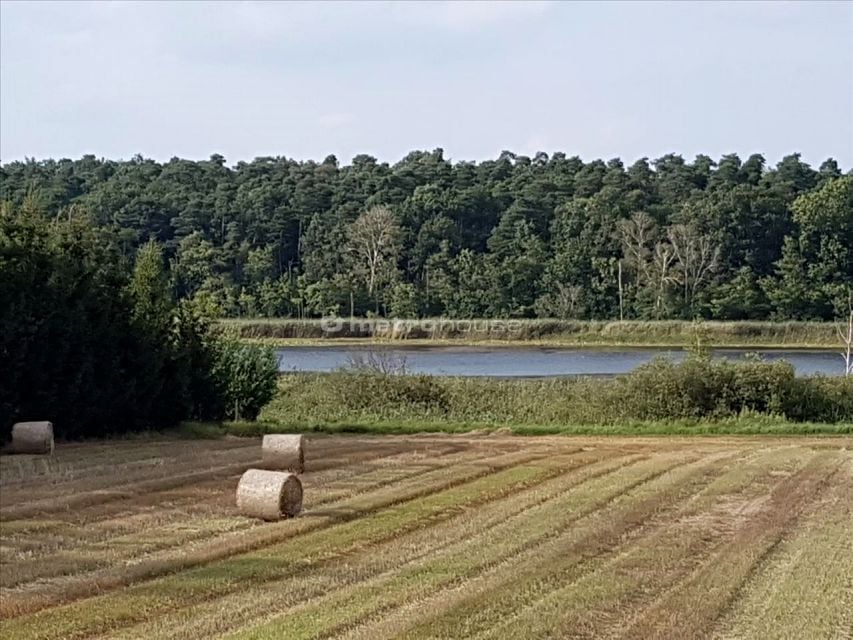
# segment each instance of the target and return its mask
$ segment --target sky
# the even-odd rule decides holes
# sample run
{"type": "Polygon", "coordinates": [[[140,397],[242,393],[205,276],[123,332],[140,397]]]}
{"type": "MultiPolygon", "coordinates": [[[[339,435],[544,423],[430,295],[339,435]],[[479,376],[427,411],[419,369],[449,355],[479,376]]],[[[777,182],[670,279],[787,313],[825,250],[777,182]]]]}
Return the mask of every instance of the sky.
{"type": "Polygon", "coordinates": [[[560,151],[586,159],[620,157],[627,162],[674,152],[685,156],[762,153],[771,165],[793,151],[815,166],[832,156],[847,170],[853,168],[853,2],[624,3],[540,2],[210,2],[4,2],[0,3],[0,160],[95,156],[118,159],[140,154],[163,161],[175,156],[200,160],[220,152],[230,164],[264,155],[320,160],[334,153],[342,163],[363,152],[393,164],[412,150],[442,148],[452,160],[494,159],[504,149],[523,154],[560,151]]]}

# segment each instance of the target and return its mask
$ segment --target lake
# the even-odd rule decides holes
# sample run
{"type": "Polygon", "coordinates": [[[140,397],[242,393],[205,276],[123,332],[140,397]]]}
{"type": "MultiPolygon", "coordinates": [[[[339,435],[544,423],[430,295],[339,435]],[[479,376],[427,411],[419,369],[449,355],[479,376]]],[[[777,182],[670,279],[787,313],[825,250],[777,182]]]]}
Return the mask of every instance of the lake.
{"type": "MultiPolygon", "coordinates": [[[[350,365],[354,359],[367,360],[371,358],[394,362],[404,362],[407,372],[449,376],[534,377],[584,375],[612,375],[626,373],[658,356],[665,356],[679,361],[687,355],[683,350],[671,348],[556,348],[519,346],[515,347],[465,347],[443,346],[431,347],[330,346],[326,347],[290,347],[277,349],[281,372],[301,371],[326,372],[350,365]]],[[[844,369],[843,360],[838,352],[827,350],[716,349],[712,351],[713,356],[741,360],[749,353],[757,353],[767,361],[784,359],[793,364],[798,375],[824,374],[829,375],[841,375],[844,369]]]]}

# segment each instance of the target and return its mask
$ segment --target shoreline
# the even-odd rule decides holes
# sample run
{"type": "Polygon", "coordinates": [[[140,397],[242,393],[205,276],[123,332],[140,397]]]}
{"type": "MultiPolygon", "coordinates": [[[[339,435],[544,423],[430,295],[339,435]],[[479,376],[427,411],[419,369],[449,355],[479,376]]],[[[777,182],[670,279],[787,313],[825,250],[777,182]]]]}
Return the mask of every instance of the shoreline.
{"type": "Polygon", "coordinates": [[[422,319],[397,320],[373,319],[338,320],[333,331],[329,331],[330,321],[318,319],[303,320],[286,318],[258,319],[220,319],[219,326],[241,340],[278,347],[382,347],[421,348],[425,347],[510,348],[526,347],[568,349],[575,348],[630,349],[659,348],[692,349],[698,344],[707,349],[835,350],[840,348],[835,324],[830,322],[715,321],[697,322],[675,320],[639,321],[499,320],[474,319],[470,320],[422,319]]]}
{"type": "MultiPolygon", "coordinates": [[[[403,339],[381,338],[259,338],[239,336],[240,341],[248,343],[265,345],[277,348],[328,348],[357,347],[365,350],[374,347],[389,347],[412,350],[433,348],[440,349],[521,349],[530,348],[576,350],[587,349],[614,350],[672,349],[683,351],[691,350],[691,346],[682,341],[578,341],[554,339],[542,340],[525,339],[505,340],[472,339],[456,338],[429,338],[403,339]]],[[[743,350],[754,349],[780,351],[801,351],[832,352],[837,351],[840,347],[825,343],[743,342],[709,342],[702,347],[712,350],[743,350]]]]}

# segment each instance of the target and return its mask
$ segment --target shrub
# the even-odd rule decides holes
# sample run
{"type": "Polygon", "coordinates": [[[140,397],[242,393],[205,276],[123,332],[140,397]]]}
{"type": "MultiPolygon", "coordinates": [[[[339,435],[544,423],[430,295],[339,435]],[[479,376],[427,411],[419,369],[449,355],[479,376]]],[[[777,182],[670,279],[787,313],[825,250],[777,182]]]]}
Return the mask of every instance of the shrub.
{"type": "Polygon", "coordinates": [[[266,420],[294,422],[317,422],[384,419],[416,420],[438,418],[462,423],[534,425],[611,424],[653,420],[725,420],[747,415],[798,421],[853,422],[853,379],[812,377],[798,379],[789,363],[733,362],[694,357],[680,363],[660,359],[619,378],[576,378],[528,379],[456,378],[350,372],[327,374],[293,374],[282,376],[277,396],[261,417],[266,420]]]}
{"type": "Polygon", "coordinates": [[[793,367],[786,362],[767,363],[755,361],[738,363],[693,356],[679,364],[665,359],[657,359],[618,379],[617,403],[625,417],[642,419],[715,418],[735,416],[745,411],[773,414],[783,412],[783,399],[794,377],[793,367]]]}
{"type": "Polygon", "coordinates": [[[853,377],[834,377],[815,376],[806,378],[797,378],[790,381],[784,403],[784,414],[792,420],[803,421],[838,422],[853,421],[853,377]]]}
{"type": "Polygon", "coordinates": [[[213,385],[222,401],[223,416],[233,420],[256,419],[261,409],[274,397],[278,375],[278,361],[272,348],[243,344],[228,338],[221,338],[215,343],[212,375],[213,385]]]}
{"type": "Polygon", "coordinates": [[[361,373],[341,372],[330,376],[331,392],[347,410],[366,415],[374,414],[394,417],[409,412],[420,414],[446,413],[448,404],[445,391],[439,379],[425,375],[400,375],[369,372],[361,373]]]}

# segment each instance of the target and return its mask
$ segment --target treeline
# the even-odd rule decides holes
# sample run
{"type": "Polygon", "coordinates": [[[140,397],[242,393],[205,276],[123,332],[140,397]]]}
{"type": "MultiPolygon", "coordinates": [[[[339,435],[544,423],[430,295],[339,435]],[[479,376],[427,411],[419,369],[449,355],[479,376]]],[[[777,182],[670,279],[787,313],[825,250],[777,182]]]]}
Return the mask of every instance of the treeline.
{"type": "Polygon", "coordinates": [[[59,437],[71,438],[170,426],[184,419],[254,418],[275,391],[277,362],[271,351],[238,343],[212,331],[210,317],[196,300],[176,301],[162,250],[155,242],[144,243],[137,251],[134,264],[121,254],[112,232],[94,227],[80,214],[48,219],[29,200],[21,208],[4,205],[0,209],[0,425],[0,444],[14,421],[51,420],[59,437]]]}
{"type": "Polygon", "coordinates": [[[100,160],[88,155],[78,160],[12,162],[0,167],[0,198],[19,205],[28,199],[53,217],[85,217],[95,229],[109,231],[117,257],[129,260],[151,239],[165,249],[178,297],[197,300],[227,316],[314,317],[332,314],[379,315],[398,317],[530,317],[572,319],[766,319],[829,320],[848,310],[853,279],[853,177],[829,158],[816,171],[794,154],[769,168],[762,156],[726,155],[716,161],[702,154],[690,162],[675,154],[626,166],[619,160],[585,162],[559,153],[529,157],[503,152],[498,159],[479,163],[448,161],[440,150],[411,153],[393,166],[361,154],[342,167],[333,155],[319,163],[267,157],[229,167],[220,155],[200,162],[175,159],[163,164],[139,156],[129,161],[100,160]]]}

